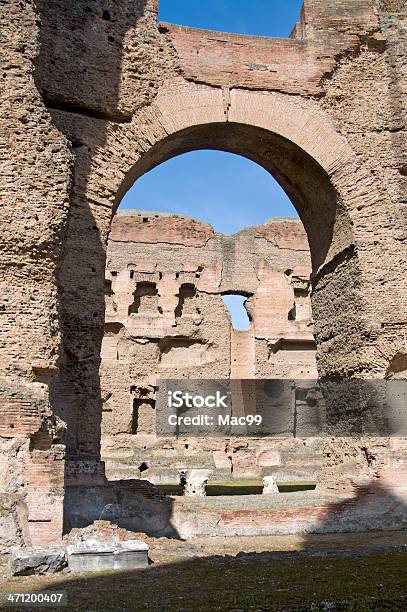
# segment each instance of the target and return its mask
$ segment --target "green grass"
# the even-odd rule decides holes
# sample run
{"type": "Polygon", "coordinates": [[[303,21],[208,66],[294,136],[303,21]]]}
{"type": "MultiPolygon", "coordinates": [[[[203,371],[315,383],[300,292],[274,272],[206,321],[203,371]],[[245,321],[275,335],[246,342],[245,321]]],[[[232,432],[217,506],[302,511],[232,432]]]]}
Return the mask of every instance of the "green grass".
{"type": "Polygon", "coordinates": [[[258,486],[252,485],[245,485],[211,484],[207,486],[206,491],[207,496],[220,496],[243,495],[254,495],[261,494],[263,489],[263,485],[258,486]]]}
{"type": "Polygon", "coordinates": [[[308,482],[277,482],[278,491],[283,493],[290,492],[310,490],[314,490],[316,487],[316,483],[307,481],[308,482]]]}
{"type": "Polygon", "coordinates": [[[171,612],[202,611],[209,612],[238,610],[273,611],[290,610],[305,611],[330,609],[344,611],[407,611],[407,554],[396,553],[357,558],[295,558],[280,560],[255,559],[247,561],[224,557],[192,560],[166,565],[152,566],[148,570],[119,573],[109,573],[80,577],[62,576],[49,578],[37,577],[14,580],[12,584],[0,586],[2,590],[25,590],[44,589],[48,587],[64,589],[68,592],[69,610],[147,610],[171,612]]]}
{"type": "MultiPolygon", "coordinates": [[[[211,482],[206,487],[206,496],[219,496],[242,495],[252,495],[261,494],[263,489],[262,481],[256,480],[246,480],[242,481],[220,482],[211,482]]],[[[182,495],[182,490],[180,486],[176,484],[160,484],[156,486],[162,491],[169,495],[182,495]]]]}
{"type": "MultiPolygon", "coordinates": [[[[211,482],[206,487],[206,496],[252,495],[262,494],[263,488],[262,481],[256,480],[244,480],[242,481],[220,482],[211,482]]],[[[316,489],[316,483],[310,482],[282,482],[277,484],[280,493],[311,490],[316,489]]],[[[182,495],[182,490],[180,486],[176,484],[158,484],[159,489],[169,495],[173,495],[178,496],[182,495]]]]}

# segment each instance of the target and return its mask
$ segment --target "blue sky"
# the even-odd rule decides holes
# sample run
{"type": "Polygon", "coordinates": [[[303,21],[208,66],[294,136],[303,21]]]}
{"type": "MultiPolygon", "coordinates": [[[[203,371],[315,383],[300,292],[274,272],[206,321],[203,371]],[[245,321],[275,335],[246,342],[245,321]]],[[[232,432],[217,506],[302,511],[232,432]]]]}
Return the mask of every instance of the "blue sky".
{"type": "Polygon", "coordinates": [[[244,34],[279,37],[287,37],[298,20],[303,0],[182,0],[159,0],[159,19],[161,20],[188,26],[244,34]]]}
{"type": "MultiPolygon", "coordinates": [[[[230,234],[250,225],[259,224],[274,216],[297,216],[291,202],[270,174],[256,164],[242,157],[219,151],[195,151],[170,160],[154,169],[139,179],[123,198],[120,208],[136,209],[184,214],[211,223],[216,231],[230,234]]],[[[159,19],[185,25],[246,34],[286,37],[299,17],[302,0],[203,0],[159,0],[159,19]]]]}
{"type": "MultiPolygon", "coordinates": [[[[216,151],[194,151],[169,160],[138,179],[122,200],[120,209],[134,209],[185,214],[212,224],[215,230],[227,234],[233,233],[251,225],[259,224],[274,216],[286,216],[297,217],[297,213],[287,196],[270,174],[253,162],[237,155],[216,151]]],[[[159,0],[159,19],[188,26],[245,34],[279,37],[287,37],[299,17],[302,0],[194,0],[159,0]]],[[[246,329],[248,322],[240,297],[224,296],[236,329],[246,329]]]]}
{"type": "Polygon", "coordinates": [[[184,214],[211,223],[216,231],[228,234],[236,232],[248,226],[262,223],[273,216],[297,216],[295,209],[285,193],[269,173],[257,164],[240,156],[223,152],[206,150],[187,153],[162,164],[138,179],[122,200],[120,209],[136,209],[184,214]]]}
{"type": "Polygon", "coordinates": [[[250,326],[250,321],[246,310],[244,305],[246,298],[242,296],[236,295],[224,295],[222,297],[224,302],[228,309],[232,319],[232,326],[236,329],[242,331],[248,330],[250,326]]]}

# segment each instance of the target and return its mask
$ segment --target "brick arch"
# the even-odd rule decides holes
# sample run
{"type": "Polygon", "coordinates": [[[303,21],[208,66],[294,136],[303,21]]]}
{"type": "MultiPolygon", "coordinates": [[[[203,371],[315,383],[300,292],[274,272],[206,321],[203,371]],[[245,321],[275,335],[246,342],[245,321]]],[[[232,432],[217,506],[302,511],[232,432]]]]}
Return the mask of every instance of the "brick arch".
{"type": "MultiPolygon", "coordinates": [[[[297,209],[307,231],[313,260],[313,286],[312,301],[318,352],[319,371],[321,375],[349,375],[362,365],[364,309],[358,253],[357,228],[354,211],[364,196],[364,170],[359,167],[351,150],[313,100],[301,100],[281,94],[224,89],[188,83],[181,78],[162,86],[153,103],[139,110],[130,122],[108,124],[105,139],[95,143],[88,172],[84,181],[78,169],[73,201],[72,245],[67,250],[60,280],[73,290],[65,291],[61,319],[69,332],[72,326],[72,312],[80,323],[80,331],[73,336],[73,347],[81,356],[98,355],[103,334],[104,288],[104,256],[111,220],[123,196],[137,178],[164,161],[187,151],[206,148],[219,149],[249,157],[270,171],[288,193],[297,209]],[[78,261],[92,273],[78,303],[75,277],[78,261]],[[87,238],[80,243],[76,238],[79,231],[87,238]],[[352,188],[357,184],[361,185],[359,197],[352,188]]],[[[71,372],[68,353],[67,365],[54,391],[56,411],[68,424],[67,446],[69,455],[76,455],[78,451],[87,456],[99,456],[101,405],[97,361],[93,361],[85,370],[71,372]],[[81,409],[67,409],[66,390],[75,377],[82,376],[87,389],[81,396],[81,409]]],[[[76,407],[75,396],[69,402],[76,407]]]]}
{"type": "MultiPolygon", "coordinates": [[[[190,151],[204,149],[220,150],[244,156],[261,165],[277,180],[290,198],[301,218],[307,232],[311,250],[314,271],[318,270],[323,264],[353,242],[352,226],[339,196],[323,170],[307,153],[292,142],[273,132],[256,126],[233,122],[226,123],[214,123],[192,126],[170,135],[150,149],[129,171],[118,193],[115,208],[130,185],[145,172],[173,157],[190,151]],[[339,228],[335,232],[335,226],[338,222],[339,228]]],[[[271,217],[274,203],[270,202],[270,215],[271,217]]]]}
{"type": "MultiPolygon", "coordinates": [[[[362,363],[361,358],[364,308],[358,254],[358,229],[355,212],[366,196],[363,187],[369,176],[359,165],[351,148],[314,101],[295,98],[277,93],[211,87],[189,83],[179,78],[162,86],[152,105],[140,110],[131,123],[113,127],[108,132],[105,146],[95,151],[88,183],[88,197],[100,200],[100,187],[108,188],[112,213],[116,210],[123,196],[137,178],[166,160],[188,151],[207,148],[224,150],[245,156],[264,166],[280,183],[292,200],[307,231],[313,264],[313,306],[320,373],[324,375],[353,373],[362,363]],[[103,177],[109,176],[109,184],[103,177]]],[[[104,226],[106,241],[110,218],[106,214],[104,226]]]]}
{"type": "Polygon", "coordinates": [[[109,183],[110,199],[114,212],[124,195],[137,178],[161,163],[179,154],[198,149],[218,149],[246,156],[270,171],[292,200],[303,222],[309,238],[315,272],[323,265],[355,243],[353,212],[357,205],[355,198],[347,202],[349,189],[367,178],[356,162],[353,152],[345,140],[334,128],[326,116],[311,101],[297,100],[282,94],[258,92],[236,89],[229,90],[186,83],[182,80],[162,87],[154,103],[131,122],[109,132],[105,146],[97,151],[93,160],[94,172],[89,178],[89,192],[98,191],[100,176],[112,176],[112,163],[114,168],[114,182],[109,183]],[[312,179],[316,185],[313,198],[312,179]]]}
{"type": "MultiPolygon", "coordinates": [[[[394,12],[404,7],[403,0],[322,2],[306,0],[304,17],[289,41],[218,34],[214,45],[212,32],[156,25],[157,0],[119,2],[113,22],[102,22],[100,2],[63,3],[38,1],[27,3],[22,20],[16,3],[5,2],[6,52],[12,57],[6,75],[10,90],[25,94],[5,97],[4,115],[10,134],[7,213],[5,218],[5,265],[12,272],[3,279],[11,285],[13,298],[5,310],[12,329],[2,347],[2,359],[6,367],[2,395],[31,400],[38,395],[43,418],[49,407],[67,424],[67,456],[66,483],[88,474],[90,483],[99,477],[99,431],[101,406],[98,373],[100,343],[103,332],[104,252],[112,216],[124,190],[144,172],[185,148],[189,137],[201,135],[203,144],[222,145],[246,155],[253,155],[273,172],[293,198],[313,243],[314,267],[313,309],[316,320],[320,374],[397,375],[404,372],[405,299],[402,286],[405,231],[403,143],[407,142],[398,117],[402,115],[402,38],[396,15],[391,16],[392,35],[377,10],[377,5],[394,12]],[[309,165],[301,176],[283,170],[284,152],[309,165]],[[323,189],[304,191],[308,169],[323,189]],[[320,220],[321,190],[331,214],[320,220]],[[334,121],[346,136],[347,141],[335,130],[334,121]],[[256,147],[249,153],[249,135],[256,147]],[[379,84],[373,96],[371,83],[379,84]],[[357,159],[348,143],[357,150],[357,159]]],[[[62,478],[50,477],[43,490],[32,480],[44,508],[51,510],[41,527],[51,533],[52,503],[62,489],[62,478]]],[[[53,455],[62,467],[64,450],[55,444],[52,451],[35,448],[40,463],[53,455]]],[[[35,499],[28,496],[32,527],[36,532],[42,515],[33,514],[35,499]]],[[[43,422],[50,431],[55,424],[43,422]]]]}

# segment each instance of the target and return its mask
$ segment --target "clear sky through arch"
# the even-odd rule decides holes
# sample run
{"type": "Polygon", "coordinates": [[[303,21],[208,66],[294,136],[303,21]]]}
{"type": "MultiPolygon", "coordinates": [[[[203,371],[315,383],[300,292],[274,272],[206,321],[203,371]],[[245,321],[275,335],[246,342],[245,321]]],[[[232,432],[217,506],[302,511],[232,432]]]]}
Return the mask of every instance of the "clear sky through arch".
{"type": "Polygon", "coordinates": [[[192,27],[242,34],[278,37],[284,38],[289,36],[295,24],[299,19],[303,0],[235,0],[207,0],[203,1],[179,0],[159,0],[159,20],[192,27]]]}
{"type": "Polygon", "coordinates": [[[216,231],[226,234],[232,234],[246,227],[263,223],[272,217],[298,217],[295,209],[285,192],[268,172],[256,163],[241,156],[220,151],[203,150],[186,153],[161,164],[138,179],[124,197],[119,208],[182,214],[210,223],[216,231]]]}
{"type": "MultiPolygon", "coordinates": [[[[271,175],[258,165],[242,157],[218,151],[195,151],[175,158],[159,166],[138,179],[122,200],[120,208],[184,214],[211,223],[215,230],[228,235],[249,226],[262,223],[274,216],[298,217],[290,200],[271,175]]],[[[159,19],[187,26],[241,34],[287,38],[299,18],[303,0],[209,0],[201,1],[181,0],[159,0],[159,19]]],[[[224,296],[236,329],[247,329],[249,322],[243,304],[244,299],[234,296],[224,296]]]]}

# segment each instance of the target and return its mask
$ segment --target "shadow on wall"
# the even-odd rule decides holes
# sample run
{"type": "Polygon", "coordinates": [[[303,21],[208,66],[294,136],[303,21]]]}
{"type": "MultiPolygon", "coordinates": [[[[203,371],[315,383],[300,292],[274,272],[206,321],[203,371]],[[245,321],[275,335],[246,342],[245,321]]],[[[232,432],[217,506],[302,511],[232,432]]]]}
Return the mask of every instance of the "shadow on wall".
{"type": "MultiPolygon", "coordinates": [[[[349,498],[327,506],[325,515],[320,527],[314,533],[386,531],[395,531],[407,528],[407,487],[399,486],[399,495],[397,494],[398,488],[395,481],[384,485],[378,478],[365,485],[354,485],[353,496],[349,498]]],[[[303,548],[307,549],[307,543],[312,540],[312,535],[306,535],[303,548]]],[[[397,482],[406,483],[405,470],[400,475],[400,480],[396,479],[397,482]]]]}
{"type": "Polygon", "coordinates": [[[258,496],[258,504],[252,505],[253,498],[246,496],[244,502],[236,504],[237,497],[220,497],[215,505],[212,498],[195,498],[192,503],[190,498],[180,498],[176,501],[160,491],[148,481],[140,480],[113,481],[99,487],[73,486],[66,489],[66,515],[64,532],[68,533],[74,528],[84,528],[92,525],[94,521],[102,519],[134,533],[144,533],[149,536],[188,540],[193,537],[304,534],[303,549],[307,550],[309,537],[313,541],[312,534],[381,531],[395,531],[407,528],[407,491],[405,470],[391,470],[391,481],[375,479],[365,485],[355,485],[353,495],[338,494],[337,501],[332,501],[332,495],[311,491],[300,493],[276,493],[258,496]]]}
{"type": "MultiPolygon", "coordinates": [[[[65,135],[70,143],[74,154],[74,170],[72,178],[70,205],[63,252],[57,272],[58,299],[57,304],[62,340],[58,379],[50,385],[50,398],[52,409],[67,425],[66,443],[68,460],[79,456],[98,460],[100,455],[101,395],[99,377],[100,352],[104,322],[104,298],[105,248],[107,235],[101,235],[99,227],[108,228],[112,214],[107,193],[106,202],[90,201],[88,182],[95,148],[105,146],[108,129],[113,130],[121,123],[130,121],[134,110],[131,101],[119,93],[122,81],[123,47],[126,35],[145,15],[147,1],[123,0],[117,4],[107,0],[67,2],[63,0],[34,0],[40,20],[40,49],[35,66],[35,81],[57,129],[65,135]]],[[[139,88],[139,102],[144,103],[155,90],[147,83],[139,88]]],[[[141,50],[134,63],[137,72],[137,61],[146,62],[146,52],[141,50]]]]}
{"type": "Polygon", "coordinates": [[[110,481],[104,486],[70,486],[65,489],[65,518],[64,533],[68,533],[74,528],[83,528],[92,525],[95,520],[106,520],[119,527],[135,533],[144,533],[152,537],[163,537],[175,539],[182,539],[172,523],[174,502],[172,498],[162,493],[153,485],[146,480],[128,480],[110,481]]]}

